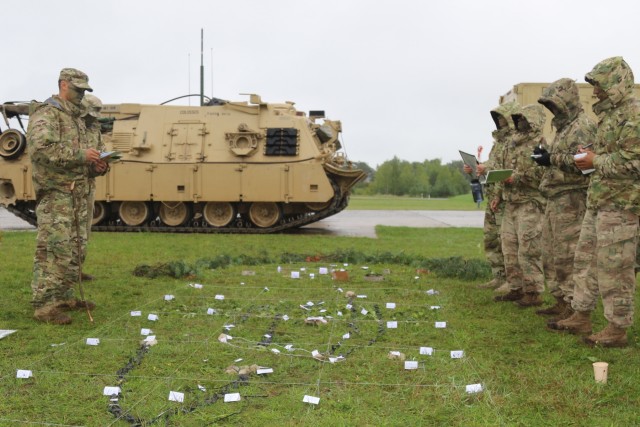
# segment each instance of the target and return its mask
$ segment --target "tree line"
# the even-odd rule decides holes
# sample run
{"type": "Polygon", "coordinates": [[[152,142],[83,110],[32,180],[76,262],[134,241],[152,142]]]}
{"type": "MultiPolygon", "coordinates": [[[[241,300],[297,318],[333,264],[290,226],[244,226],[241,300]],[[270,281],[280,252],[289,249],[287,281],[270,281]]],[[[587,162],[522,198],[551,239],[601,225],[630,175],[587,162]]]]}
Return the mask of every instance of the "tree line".
{"type": "Polygon", "coordinates": [[[463,161],[453,161],[443,165],[440,159],[426,160],[419,162],[411,162],[395,157],[385,162],[374,169],[364,162],[354,162],[356,166],[368,173],[368,178],[354,187],[354,194],[369,195],[388,195],[433,198],[450,197],[470,192],[470,177],[462,171],[463,161]]]}

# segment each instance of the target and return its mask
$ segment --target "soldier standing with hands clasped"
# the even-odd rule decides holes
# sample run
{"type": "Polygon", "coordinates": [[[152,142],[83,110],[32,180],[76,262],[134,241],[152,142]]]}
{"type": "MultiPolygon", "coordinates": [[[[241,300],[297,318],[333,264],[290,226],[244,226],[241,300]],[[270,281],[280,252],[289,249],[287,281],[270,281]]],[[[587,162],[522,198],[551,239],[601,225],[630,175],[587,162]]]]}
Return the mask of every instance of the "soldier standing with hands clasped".
{"type": "Polygon", "coordinates": [[[592,107],[598,118],[598,125],[592,151],[580,150],[582,155],[575,159],[576,166],[582,170],[594,169],[587,192],[587,206],[576,250],[573,277],[575,286],[572,307],[576,313],[551,327],[577,334],[588,334],[592,333],[591,312],[595,309],[599,293],[603,299],[604,315],[609,324],[603,330],[584,339],[587,344],[608,347],[623,347],[627,345],[627,328],[633,324],[634,311],[635,277],[634,271],[640,210],[640,103],[633,94],[634,78],[632,71],[622,57],[613,57],[601,61],[585,76],[585,80],[593,86],[594,94],[599,100],[592,107]]]}
{"type": "Polygon", "coordinates": [[[546,144],[542,133],[545,121],[545,115],[542,105],[532,104],[524,107],[512,117],[517,132],[512,141],[506,145],[504,157],[504,167],[513,170],[513,174],[503,182],[501,199],[506,201],[505,211],[501,231],[506,277],[509,288],[509,293],[494,298],[495,301],[513,301],[521,307],[542,305],[541,293],[544,289],[544,280],[541,256],[542,221],[546,200],[540,193],[539,188],[542,171],[531,159],[531,152],[535,146],[541,147],[546,144]]]}
{"type": "Polygon", "coordinates": [[[76,69],[66,68],[61,71],[58,82],[59,93],[36,106],[30,117],[27,136],[29,154],[32,162],[32,175],[36,199],[36,212],[38,227],[32,285],[32,304],[35,309],[34,318],[39,321],[57,324],[69,324],[72,320],[64,311],[94,307],[93,303],[73,298],[73,286],[79,279],[79,255],[77,249],[84,233],[78,225],[78,211],[86,204],[88,193],[88,178],[105,172],[108,164],[101,160],[99,151],[87,146],[86,128],[81,117],[81,102],[85,91],[92,91],[86,74],[76,69]]]}

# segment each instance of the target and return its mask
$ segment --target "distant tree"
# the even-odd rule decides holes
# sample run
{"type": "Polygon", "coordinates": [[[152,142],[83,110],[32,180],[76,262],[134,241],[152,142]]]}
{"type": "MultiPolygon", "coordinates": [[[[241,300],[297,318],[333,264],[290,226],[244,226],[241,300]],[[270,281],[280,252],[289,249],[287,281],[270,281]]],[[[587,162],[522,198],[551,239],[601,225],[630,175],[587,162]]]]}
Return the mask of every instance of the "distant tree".
{"type": "Polygon", "coordinates": [[[462,172],[462,162],[458,161],[443,165],[440,159],[426,160],[422,162],[409,162],[395,157],[379,165],[375,171],[363,162],[353,162],[357,167],[368,172],[371,177],[370,182],[358,184],[354,190],[361,194],[384,194],[401,196],[424,197],[449,197],[469,192],[469,177],[462,172]]]}

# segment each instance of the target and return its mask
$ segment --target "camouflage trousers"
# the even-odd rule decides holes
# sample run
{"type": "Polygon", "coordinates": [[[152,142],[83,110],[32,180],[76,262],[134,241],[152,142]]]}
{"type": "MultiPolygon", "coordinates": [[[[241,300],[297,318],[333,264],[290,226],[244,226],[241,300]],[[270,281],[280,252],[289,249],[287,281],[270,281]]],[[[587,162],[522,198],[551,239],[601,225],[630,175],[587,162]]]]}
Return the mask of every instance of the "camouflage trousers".
{"type": "Polygon", "coordinates": [[[543,211],[540,205],[532,201],[523,203],[507,203],[502,224],[501,232],[506,278],[511,290],[521,289],[525,292],[540,293],[544,291],[544,279],[541,255],[541,243],[543,211]]]}
{"type": "Polygon", "coordinates": [[[544,275],[549,292],[555,297],[562,298],[569,303],[573,297],[573,284],[572,277],[575,251],[582,225],[582,221],[586,210],[586,191],[571,191],[548,199],[544,219],[542,236],[543,248],[542,256],[544,275]]]}
{"type": "Polygon", "coordinates": [[[639,224],[639,217],[628,211],[586,209],[575,256],[573,280],[575,285],[572,308],[577,311],[590,311],[595,310],[599,293],[602,297],[605,318],[615,326],[625,328],[633,325],[635,288],[636,284],[634,270],[639,224]]]}
{"type": "Polygon", "coordinates": [[[86,210],[86,185],[82,183],[77,183],[72,191],[51,191],[41,195],[36,208],[36,213],[38,224],[32,283],[32,305],[36,308],[59,301],[67,300],[73,298],[73,285],[79,280],[79,266],[81,246],[86,238],[86,227],[82,227],[77,220],[80,209],[86,210]]]}
{"type": "Polygon", "coordinates": [[[498,206],[496,213],[488,205],[485,211],[484,220],[484,230],[483,239],[485,255],[491,267],[492,273],[495,278],[500,281],[505,281],[505,270],[500,231],[504,213],[505,203],[501,202],[498,206]]]}

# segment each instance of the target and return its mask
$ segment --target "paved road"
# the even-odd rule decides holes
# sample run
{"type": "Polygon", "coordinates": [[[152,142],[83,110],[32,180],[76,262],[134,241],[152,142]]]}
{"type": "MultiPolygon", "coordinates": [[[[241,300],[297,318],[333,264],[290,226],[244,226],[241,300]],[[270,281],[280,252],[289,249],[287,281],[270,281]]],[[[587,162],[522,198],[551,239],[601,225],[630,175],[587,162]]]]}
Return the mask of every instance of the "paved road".
{"type": "MultiPolygon", "coordinates": [[[[471,211],[389,211],[373,210],[369,211],[345,210],[336,215],[298,230],[294,233],[307,234],[314,234],[376,238],[375,225],[418,227],[419,228],[432,227],[482,227],[484,215],[483,210],[471,211]]],[[[7,230],[34,230],[32,226],[0,207],[0,229],[7,230]]]]}

